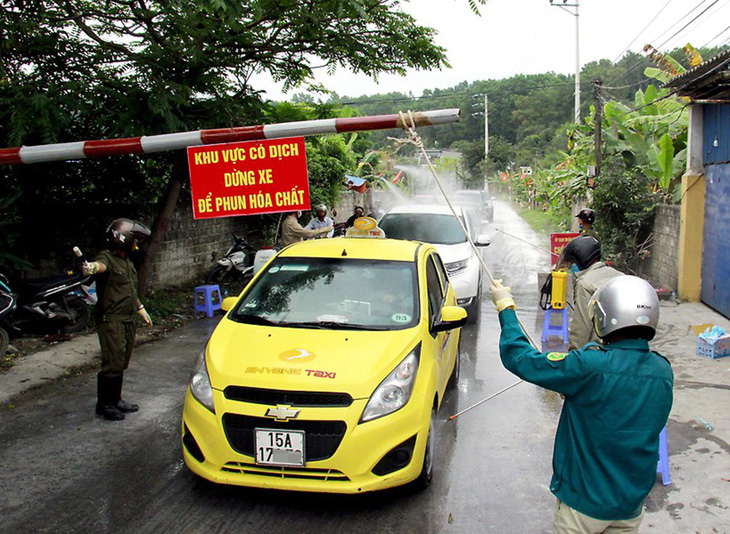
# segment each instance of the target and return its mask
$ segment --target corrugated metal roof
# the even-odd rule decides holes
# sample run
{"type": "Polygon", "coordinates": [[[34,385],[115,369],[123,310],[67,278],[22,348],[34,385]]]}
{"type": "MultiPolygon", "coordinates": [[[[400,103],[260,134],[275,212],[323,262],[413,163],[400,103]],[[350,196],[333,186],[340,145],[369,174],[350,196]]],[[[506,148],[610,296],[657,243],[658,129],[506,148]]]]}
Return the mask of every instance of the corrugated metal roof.
{"type": "Polygon", "coordinates": [[[663,87],[674,88],[679,95],[689,97],[695,100],[709,100],[730,101],[730,48],[684,73],[669,80],[663,87]]]}

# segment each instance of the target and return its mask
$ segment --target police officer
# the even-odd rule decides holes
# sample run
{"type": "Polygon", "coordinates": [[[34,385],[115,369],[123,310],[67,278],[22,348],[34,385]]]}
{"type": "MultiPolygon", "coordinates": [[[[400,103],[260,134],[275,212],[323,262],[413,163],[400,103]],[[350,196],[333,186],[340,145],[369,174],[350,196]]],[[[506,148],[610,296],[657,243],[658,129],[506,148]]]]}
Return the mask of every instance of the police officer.
{"type": "Polygon", "coordinates": [[[579,228],[579,232],[581,236],[589,236],[598,239],[598,234],[592,227],[595,221],[595,214],[594,210],[587,208],[582,208],[576,216],[578,218],[579,228]]]}
{"type": "Polygon", "coordinates": [[[569,328],[569,349],[571,350],[583,347],[586,343],[599,340],[590,321],[589,305],[590,299],[601,284],[610,279],[624,274],[601,261],[601,248],[599,242],[593,237],[581,235],[571,240],[564,248],[561,254],[561,265],[573,265],[576,269],[573,273],[574,286],[573,295],[574,308],[569,328]]]}
{"type": "Polygon", "coordinates": [[[139,248],[139,242],[150,235],[150,230],[138,222],[122,218],[112,222],[105,233],[109,248],[98,255],[93,262],[84,263],[83,270],[86,275],[96,274],[96,280],[98,300],[96,306],[96,326],[102,353],[101,370],[98,374],[96,413],[108,420],[117,421],[125,419],[125,413],[136,412],[139,407],[122,399],[123,373],[128,367],[134,344],[136,332],[134,316],[138,314],[146,325],[152,326],[152,322],[148,313],[138,298],[137,287],[137,272],[130,258],[139,248]]]}
{"type": "Polygon", "coordinates": [[[564,395],[565,399],[556,434],[553,455],[553,473],[550,490],[558,498],[552,533],[637,532],[643,516],[643,502],[656,481],[659,435],[666,424],[672,404],[673,373],[669,362],[661,355],[650,350],[648,342],[654,337],[659,317],[659,303],[655,291],[646,281],[634,276],[620,276],[607,281],[594,295],[590,307],[594,327],[603,344],[594,344],[566,353],[541,353],[532,347],[517,321],[514,300],[509,289],[495,279],[490,289],[501,323],[500,354],[504,366],[522,379],[564,395]]]}

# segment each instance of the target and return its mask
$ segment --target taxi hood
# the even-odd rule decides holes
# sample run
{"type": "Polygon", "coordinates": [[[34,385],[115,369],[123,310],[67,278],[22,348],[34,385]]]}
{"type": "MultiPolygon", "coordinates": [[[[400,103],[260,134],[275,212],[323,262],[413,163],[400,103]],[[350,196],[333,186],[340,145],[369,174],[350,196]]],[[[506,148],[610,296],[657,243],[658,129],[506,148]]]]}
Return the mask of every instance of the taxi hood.
{"type": "Polygon", "coordinates": [[[418,343],[418,326],[402,330],[374,331],[355,331],[263,326],[238,323],[224,318],[216,329],[208,344],[206,361],[212,387],[220,391],[231,385],[261,388],[320,392],[331,391],[348,393],[355,399],[369,397],[377,386],[418,343]]]}

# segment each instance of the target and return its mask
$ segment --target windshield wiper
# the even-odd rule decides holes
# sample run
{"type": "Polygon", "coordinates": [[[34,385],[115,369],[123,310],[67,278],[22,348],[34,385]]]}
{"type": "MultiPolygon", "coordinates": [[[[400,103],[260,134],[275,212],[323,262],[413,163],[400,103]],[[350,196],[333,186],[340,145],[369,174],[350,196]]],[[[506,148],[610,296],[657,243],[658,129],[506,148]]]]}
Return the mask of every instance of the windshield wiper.
{"type": "Polygon", "coordinates": [[[342,322],[326,321],[307,321],[305,322],[296,322],[278,323],[282,326],[307,328],[330,329],[355,330],[362,330],[371,331],[386,330],[387,328],[383,326],[372,326],[342,322]]]}
{"type": "Polygon", "coordinates": [[[239,322],[250,324],[258,325],[275,326],[280,326],[281,323],[271,320],[261,316],[250,314],[240,314],[235,316],[235,319],[239,322]]]}

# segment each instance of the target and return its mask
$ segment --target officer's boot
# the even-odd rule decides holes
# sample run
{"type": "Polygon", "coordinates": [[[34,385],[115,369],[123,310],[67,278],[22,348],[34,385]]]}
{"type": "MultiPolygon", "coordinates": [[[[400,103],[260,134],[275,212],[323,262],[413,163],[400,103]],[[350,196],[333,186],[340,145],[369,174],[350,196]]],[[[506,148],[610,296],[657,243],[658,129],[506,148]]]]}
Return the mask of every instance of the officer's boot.
{"type": "Polygon", "coordinates": [[[123,383],[123,374],[118,377],[118,386],[115,390],[115,394],[118,390],[118,396],[114,397],[117,399],[116,403],[116,407],[120,412],[125,413],[137,412],[139,408],[137,404],[130,403],[122,399],[121,394],[123,383]]]}
{"type": "Polygon", "coordinates": [[[97,378],[97,397],[96,414],[103,417],[107,420],[117,421],[125,419],[124,414],[116,408],[112,399],[115,392],[115,388],[112,382],[115,378],[98,373],[97,378]]]}

